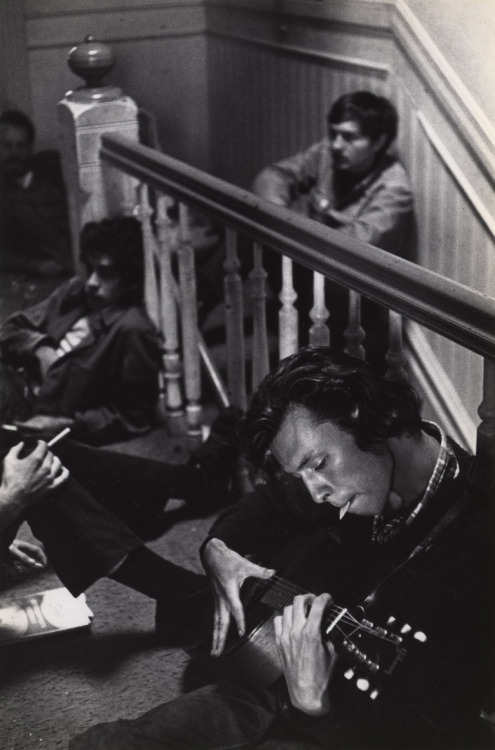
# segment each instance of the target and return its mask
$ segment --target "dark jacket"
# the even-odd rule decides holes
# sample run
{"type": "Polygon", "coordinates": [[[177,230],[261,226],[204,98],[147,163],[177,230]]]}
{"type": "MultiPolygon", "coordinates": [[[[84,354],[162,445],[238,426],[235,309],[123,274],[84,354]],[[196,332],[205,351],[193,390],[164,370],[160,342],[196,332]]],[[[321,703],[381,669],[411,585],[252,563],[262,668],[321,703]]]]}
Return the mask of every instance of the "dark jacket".
{"type": "Polygon", "coordinates": [[[142,306],[132,303],[125,306],[123,302],[96,312],[90,312],[87,307],[83,282],[78,277],[61,286],[43,302],[31,308],[14,314],[4,324],[0,332],[0,346],[4,360],[17,367],[24,367],[32,380],[36,378],[37,359],[34,355],[35,349],[42,344],[55,346],[78,319],[89,314],[91,335],[66,355],[57,360],[49,369],[34,402],[34,413],[55,416],[66,416],[74,419],[73,437],[91,443],[111,442],[145,433],[151,426],[158,397],[158,375],[160,367],[160,344],[158,336],[142,306]]]}
{"type": "Polygon", "coordinates": [[[271,549],[295,540],[288,559],[292,562],[304,541],[313,564],[315,584],[297,581],[308,590],[329,592],[339,606],[352,607],[363,603],[369,593],[375,592],[368,605],[367,616],[376,624],[385,625],[390,615],[427,635],[426,645],[411,639],[408,658],[385,681],[375,702],[343,676],[349,665],[344,658],[339,661],[331,684],[332,716],[316,721],[292,709],[287,699],[284,711],[297,727],[328,747],[345,748],[416,749],[483,747],[485,728],[479,718],[481,706],[489,695],[493,678],[493,597],[492,508],[467,484],[467,471],[470,461],[466,454],[455,446],[461,469],[457,479],[445,479],[423,515],[391,541],[377,547],[371,543],[372,519],[348,515],[340,522],[331,506],[314,505],[302,482],[291,478],[259,487],[255,493],[225,512],[211,529],[210,536],[222,539],[230,548],[272,564],[271,549]],[[408,559],[446,517],[450,520],[432,542],[408,559]],[[325,536],[327,551],[323,559],[317,546],[325,536]]]}
{"type": "Polygon", "coordinates": [[[68,209],[66,191],[63,180],[59,153],[52,151],[43,151],[33,156],[30,167],[31,181],[27,187],[23,187],[16,183],[9,183],[2,179],[0,187],[1,191],[1,224],[0,228],[2,247],[1,265],[4,271],[35,272],[39,269],[39,264],[50,262],[57,265],[59,274],[69,274],[73,269],[73,260],[71,250],[68,209]]]}

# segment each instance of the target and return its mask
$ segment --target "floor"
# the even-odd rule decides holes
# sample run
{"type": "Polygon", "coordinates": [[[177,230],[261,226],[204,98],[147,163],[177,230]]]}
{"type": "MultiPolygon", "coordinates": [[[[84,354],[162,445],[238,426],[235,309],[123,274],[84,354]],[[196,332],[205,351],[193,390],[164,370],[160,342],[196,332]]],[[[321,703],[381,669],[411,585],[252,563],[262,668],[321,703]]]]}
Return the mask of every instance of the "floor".
{"type": "MultiPolygon", "coordinates": [[[[147,598],[108,579],[103,579],[90,588],[85,596],[94,616],[91,628],[70,634],[59,634],[21,643],[0,647],[0,690],[2,697],[0,732],[0,747],[4,750],[30,750],[67,748],[69,738],[96,723],[124,717],[136,716],[161,702],[171,699],[187,686],[194,687],[194,672],[189,665],[189,658],[181,649],[159,646],[154,636],[154,602],[147,598]]],[[[192,570],[200,570],[197,550],[212,522],[213,517],[178,521],[163,537],[149,544],[155,551],[192,570]]],[[[47,571],[27,578],[1,595],[2,605],[17,596],[59,587],[60,583],[53,572],[47,571]]],[[[23,528],[22,536],[29,537],[28,528],[23,528]]]]}

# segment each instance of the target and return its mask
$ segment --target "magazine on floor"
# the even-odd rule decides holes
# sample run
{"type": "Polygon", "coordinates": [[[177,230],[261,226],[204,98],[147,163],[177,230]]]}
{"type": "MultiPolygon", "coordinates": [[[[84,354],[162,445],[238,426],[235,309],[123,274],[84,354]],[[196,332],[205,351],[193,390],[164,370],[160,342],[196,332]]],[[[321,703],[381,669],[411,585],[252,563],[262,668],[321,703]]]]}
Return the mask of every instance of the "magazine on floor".
{"type": "Polygon", "coordinates": [[[24,640],[89,627],[93,618],[93,614],[86,602],[86,596],[82,594],[76,598],[64,587],[53,589],[20,596],[0,597],[0,644],[24,640]]]}

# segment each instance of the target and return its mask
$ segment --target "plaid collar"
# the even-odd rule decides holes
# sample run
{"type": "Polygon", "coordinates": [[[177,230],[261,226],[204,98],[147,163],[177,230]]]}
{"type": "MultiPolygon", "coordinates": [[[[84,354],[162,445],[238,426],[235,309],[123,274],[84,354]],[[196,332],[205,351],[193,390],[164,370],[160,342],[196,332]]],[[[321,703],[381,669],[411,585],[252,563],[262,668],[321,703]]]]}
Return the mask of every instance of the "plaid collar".
{"type": "Polygon", "coordinates": [[[446,435],[440,427],[434,422],[424,421],[423,426],[425,432],[434,436],[440,442],[440,449],[434,469],[424,493],[420,499],[412,509],[408,509],[402,513],[395,516],[386,522],[381,515],[376,515],[373,522],[372,539],[373,544],[382,544],[393,538],[405,527],[410,526],[420,512],[428,505],[436,493],[443,480],[450,477],[455,478],[459,472],[459,467],[457,459],[446,435]]]}

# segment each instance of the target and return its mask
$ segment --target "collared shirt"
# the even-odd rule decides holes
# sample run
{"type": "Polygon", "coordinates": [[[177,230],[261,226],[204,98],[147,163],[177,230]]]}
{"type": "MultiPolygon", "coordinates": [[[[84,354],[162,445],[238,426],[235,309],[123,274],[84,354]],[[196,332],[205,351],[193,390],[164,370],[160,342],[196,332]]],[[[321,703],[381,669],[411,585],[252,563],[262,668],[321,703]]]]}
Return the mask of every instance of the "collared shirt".
{"type": "Polygon", "coordinates": [[[413,508],[409,509],[387,521],[384,520],[382,515],[375,515],[372,533],[372,540],[374,544],[382,544],[393,538],[401,529],[410,525],[418,515],[429,503],[443,480],[448,477],[457,477],[459,470],[458,462],[443,430],[435,422],[425,421],[423,423],[427,432],[431,433],[439,440],[440,446],[439,452],[433,472],[423,495],[413,508]]]}

